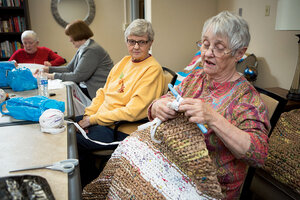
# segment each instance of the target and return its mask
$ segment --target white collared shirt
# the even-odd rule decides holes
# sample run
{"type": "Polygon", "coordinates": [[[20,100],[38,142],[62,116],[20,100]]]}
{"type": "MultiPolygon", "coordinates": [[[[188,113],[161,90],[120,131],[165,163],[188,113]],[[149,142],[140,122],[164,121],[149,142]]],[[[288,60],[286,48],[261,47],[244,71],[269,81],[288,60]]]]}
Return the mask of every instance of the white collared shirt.
{"type": "Polygon", "coordinates": [[[89,44],[91,40],[89,38],[85,43],[80,46],[77,51],[78,51],[78,56],[81,57],[81,55],[84,50],[89,44]]]}

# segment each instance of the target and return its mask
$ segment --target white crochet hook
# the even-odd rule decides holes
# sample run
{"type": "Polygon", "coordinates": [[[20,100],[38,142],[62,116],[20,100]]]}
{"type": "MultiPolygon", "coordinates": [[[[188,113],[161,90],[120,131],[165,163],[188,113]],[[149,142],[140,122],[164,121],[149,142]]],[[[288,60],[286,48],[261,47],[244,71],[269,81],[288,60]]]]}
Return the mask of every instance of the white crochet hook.
{"type": "MultiPolygon", "coordinates": [[[[168,86],[170,90],[175,97],[177,102],[181,102],[183,99],[173,87],[172,84],[169,83],[168,86]]],[[[202,132],[202,133],[206,134],[207,132],[207,131],[206,127],[202,124],[197,123],[197,125],[200,129],[202,132]]]]}

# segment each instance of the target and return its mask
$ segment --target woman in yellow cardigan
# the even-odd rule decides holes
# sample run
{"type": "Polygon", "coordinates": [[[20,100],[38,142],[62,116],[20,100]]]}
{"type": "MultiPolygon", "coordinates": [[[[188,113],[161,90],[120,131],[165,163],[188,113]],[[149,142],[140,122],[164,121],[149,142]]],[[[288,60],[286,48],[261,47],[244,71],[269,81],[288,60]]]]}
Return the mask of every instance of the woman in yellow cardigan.
{"type": "MultiPolygon", "coordinates": [[[[134,121],[147,117],[147,109],[151,102],[162,95],[165,82],[161,65],[156,60],[149,52],[151,46],[154,38],[154,34],[151,23],[143,19],[137,19],[132,22],[125,31],[125,40],[130,56],[126,56],[114,66],[110,72],[104,87],[98,90],[95,98],[93,98],[91,105],[85,109],[85,113],[83,117],[77,119],[78,123],[87,133],[90,139],[106,143],[110,143],[114,141],[113,126],[114,122],[123,120],[134,121]]],[[[92,151],[104,149],[114,149],[117,145],[101,145],[93,142],[85,138],[81,133],[77,133],[77,139],[82,185],[83,187],[99,175],[100,171],[96,169],[94,162],[91,156],[92,151]]],[[[138,127],[135,126],[125,125],[120,127],[117,136],[118,140],[122,140],[138,127]]]]}

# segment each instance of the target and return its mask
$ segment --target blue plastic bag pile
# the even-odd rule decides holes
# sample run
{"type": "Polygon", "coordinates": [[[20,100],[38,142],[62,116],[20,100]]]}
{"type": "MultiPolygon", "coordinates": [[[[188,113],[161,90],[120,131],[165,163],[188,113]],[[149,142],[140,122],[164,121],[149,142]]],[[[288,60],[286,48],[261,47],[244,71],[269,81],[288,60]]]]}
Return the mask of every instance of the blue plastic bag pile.
{"type": "Polygon", "coordinates": [[[6,61],[2,61],[4,62],[0,62],[0,87],[8,87],[12,88],[13,91],[22,91],[36,89],[37,87],[37,79],[33,76],[31,70],[25,67],[17,68],[15,68],[14,62],[6,61]]]}
{"type": "Polygon", "coordinates": [[[42,96],[35,96],[26,98],[21,97],[17,97],[7,100],[0,104],[0,112],[4,115],[9,115],[15,118],[16,119],[22,120],[26,120],[38,122],[40,117],[45,110],[50,109],[57,109],[63,112],[65,111],[65,104],[63,101],[59,101],[42,96]],[[4,108],[6,108],[6,112],[5,110],[4,108]]]}

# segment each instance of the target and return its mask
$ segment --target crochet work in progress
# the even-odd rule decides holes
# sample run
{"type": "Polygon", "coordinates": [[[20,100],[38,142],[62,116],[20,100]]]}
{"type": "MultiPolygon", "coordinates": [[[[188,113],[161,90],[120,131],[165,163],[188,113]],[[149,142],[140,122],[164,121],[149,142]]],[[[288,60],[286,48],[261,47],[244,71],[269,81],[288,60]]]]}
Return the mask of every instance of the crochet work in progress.
{"type": "Polygon", "coordinates": [[[150,137],[150,128],[141,131],[137,131],[123,141],[115,151],[102,172],[99,177],[84,188],[83,195],[83,199],[182,199],[220,199],[223,197],[220,185],[217,179],[215,166],[210,158],[206,147],[204,135],[200,130],[195,123],[190,123],[187,118],[182,115],[177,118],[163,123],[157,128],[155,138],[163,142],[159,143],[153,142],[150,137]]]}
{"type": "Polygon", "coordinates": [[[280,118],[276,125],[270,138],[269,147],[269,153],[267,159],[265,163],[264,169],[271,174],[274,178],[283,183],[287,185],[300,194],[300,142],[300,109],[296,109],[289,112],[283,113],[280,118]]]}

